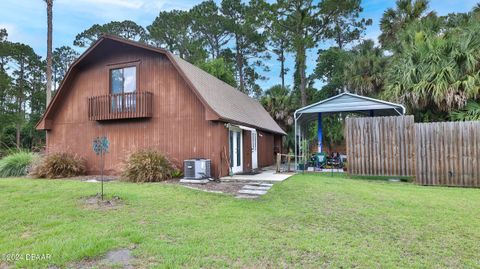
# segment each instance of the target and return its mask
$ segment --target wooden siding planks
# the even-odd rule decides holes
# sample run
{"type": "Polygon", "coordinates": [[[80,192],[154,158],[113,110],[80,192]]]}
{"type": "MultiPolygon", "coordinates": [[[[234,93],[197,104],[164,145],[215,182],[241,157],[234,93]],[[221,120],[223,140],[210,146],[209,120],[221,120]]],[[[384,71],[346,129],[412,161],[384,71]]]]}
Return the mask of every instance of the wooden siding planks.
{"type": "Polygon", "coordinates": [[[94,137],[106,134],[111,143],[110,152],[106,156],[106,171],[112,174],[118,173],[129,153],[141,148],[152,148],[164,153],[180,167],[184,159],[196,157],[212,158],[212,174],[219,177],[220,165],[226,166],[222,169],[223,176],[229,171],[225,163],[221,164],[220,157],[227,143],[227,130],[221,122],[214,122],[205,120],[205,108],[165,56],[140,49],[127,49],[119,47],[112,48],[108,51],[101,51],[91,56],[96,59],[84,64],[69,83],[70,90],[64,92],[63,100],[56,109],[52,124],[53,128],[48,133],[48,143],[47,148],[48,152],[63,151],[69,151],[74,152],[86,159],[89,173],[99,173],[98,159],[91,149],[91,144],[94,137]],[[107,64],[138,62],[138,84],[137,88],[139,92],[147,91],[152,93],[151,118],[143,119],[129,119],[100,122],[88,120],[88,97],[104,95],[109,94],[107,64]]]}

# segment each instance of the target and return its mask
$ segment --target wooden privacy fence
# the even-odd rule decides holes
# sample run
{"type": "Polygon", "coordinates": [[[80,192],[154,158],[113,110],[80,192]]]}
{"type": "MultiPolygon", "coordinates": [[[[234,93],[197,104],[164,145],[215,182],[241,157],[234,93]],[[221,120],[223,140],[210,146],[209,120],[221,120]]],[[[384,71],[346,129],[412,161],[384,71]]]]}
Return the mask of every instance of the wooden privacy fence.
{"type": "Polygon", "coordinates": [[[413,116],[406,116],[402,117],[382,117],[360,118],[348,118],[346,121],[346,136],[347,150],[348,172],[355,175],[397,176],[413,176],[415,171],[414,121],[413,116]]]}
{"type": "Polygon", "coordinates": [[[457,186],[480,187],[480,122],[451,122],[429,123],[414,123],[413,116],[391,117],[349,118],[346,122],[346,132],[348,167],[348,172],[353,175],[404,176],[414,176],[417,183],[424,185],[440,185],[457,186]]]}
{"type": "Polygon", "coordinates": [[[440,185],[457,186],[480,187],[480,122],[442,122],[440,123],[429,123],[415,124],[416,130],[416,153],[417,159],[416,180],[419,184],[428,185],[440,185]]]}

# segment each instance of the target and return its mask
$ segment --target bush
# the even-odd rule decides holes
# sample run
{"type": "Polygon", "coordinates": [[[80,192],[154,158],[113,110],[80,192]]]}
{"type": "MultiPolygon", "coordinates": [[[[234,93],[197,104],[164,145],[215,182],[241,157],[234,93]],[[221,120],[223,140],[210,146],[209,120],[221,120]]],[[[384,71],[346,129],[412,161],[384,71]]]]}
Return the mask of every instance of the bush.
{"type": "Polygon", "coordinates": [[[6,156],[0,160],[0,177],[16,177],[28,175],[28,171],[31,165],[35,160],[39,158],[37,154],[26,151],[17,151],[19,152],[14,152],[6,156]]]}
{"type": "Polygon", "coordinates": [[[44,178],[61,178],[72,177],[86,174],[86,164],[85,160],[77,155],[64,152],[59,153],[55,153],[47,155],[36,163],[32,165],[31,175],[35,177],[44,178]]]}
{"type": "Polygon", "coordinates": [[[178,175],[178,170],[172,162],[166,157],[160,153],[154,150],[139,150],[129,156],[123,174],[123,179],[126,181],[139,183],[148,182],[157,182],[170,179],[178,175]]]}

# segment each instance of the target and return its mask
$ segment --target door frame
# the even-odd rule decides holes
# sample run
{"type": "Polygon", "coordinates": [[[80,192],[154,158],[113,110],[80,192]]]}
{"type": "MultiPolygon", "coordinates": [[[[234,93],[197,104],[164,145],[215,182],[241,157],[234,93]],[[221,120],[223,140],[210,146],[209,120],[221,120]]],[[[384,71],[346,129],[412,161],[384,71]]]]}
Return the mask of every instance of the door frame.
{"type": "Polygon", "coordinates": [[[242,129],[239,128],[235,126],[231,126],[229,129],[228,135],[229,147],[229,152],[231,157],[230,160],[230,166],[229,168],[232,174],[239,173],[243,172],[243,134],[242,129]],[[237,154],[239,150],[240,158],[237,157],[237,154]],[[240,143],[236,143],[238,138],[240,139],[240,143]],[[230,138],[232,134],[236,134],[231,139],[230,138]],[[238,148],[234,148],[237,146],[238,144],[238,148]],[[232,152],[232,149],[234,149],[234,152],[232,152]],[[238,164],[238,161],[240,161],[240,164],[238,164]],[[233,146],[232,148],[232,144],[233,142],[233,146]]]}
{"type": "Polygon", "coordinates": [[[258,134],[256,129],[252,129],[251,132],[251,138],[252,156],[251,160],[252,162],[252,170],[258,169],[258,134]]]}

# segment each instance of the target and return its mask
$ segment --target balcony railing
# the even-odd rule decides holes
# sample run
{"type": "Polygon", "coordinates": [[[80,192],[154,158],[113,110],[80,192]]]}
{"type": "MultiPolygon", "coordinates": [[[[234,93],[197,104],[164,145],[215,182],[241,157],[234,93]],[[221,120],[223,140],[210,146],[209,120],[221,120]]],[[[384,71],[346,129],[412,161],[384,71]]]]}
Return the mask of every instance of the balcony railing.
{"type": "Polygon", "coordinates": [[[123,119],[144,118],[152,117],[152,107],[153,95],[149,92],[132,92],[134,93],[113,94],[90,97],[88,99],[88,119],[94,121],[123,119]]]}

